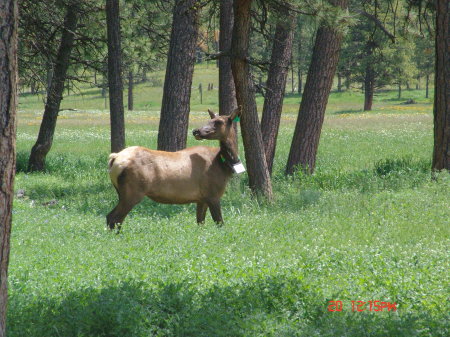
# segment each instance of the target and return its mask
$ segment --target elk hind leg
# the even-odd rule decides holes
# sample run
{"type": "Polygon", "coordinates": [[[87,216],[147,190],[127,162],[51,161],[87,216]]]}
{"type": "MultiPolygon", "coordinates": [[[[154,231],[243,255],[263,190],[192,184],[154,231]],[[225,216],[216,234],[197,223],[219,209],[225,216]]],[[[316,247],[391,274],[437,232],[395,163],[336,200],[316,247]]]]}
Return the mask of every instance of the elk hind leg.
{"type": "Polygon", "coordinates": [[[134,193],[128,188],[120,188],[120,186],[118,190],[119,198],[119,202],[115,208],[106,216],[107,221],[107,225],[110,229],[114,229],[117,223],[119,232],[120,231],[120,227],[125,218],[135,205],[139,203],[145,196],[139,193],[134,193]]]}

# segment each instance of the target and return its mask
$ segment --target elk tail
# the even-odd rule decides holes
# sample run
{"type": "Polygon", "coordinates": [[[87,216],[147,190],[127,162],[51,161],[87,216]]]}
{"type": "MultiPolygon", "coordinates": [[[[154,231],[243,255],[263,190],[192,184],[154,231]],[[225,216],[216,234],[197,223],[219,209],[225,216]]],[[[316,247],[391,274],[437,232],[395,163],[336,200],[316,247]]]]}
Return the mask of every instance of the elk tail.
{"type": "Polygon", "coordinates": [[[109,157],[108,166],[110,178],[113,184],[117,189],[118,187],[118,179],[119,175],[123,172],[124,167],[115,162],[118,155],[117,153],[111,153],[109,157]]]}

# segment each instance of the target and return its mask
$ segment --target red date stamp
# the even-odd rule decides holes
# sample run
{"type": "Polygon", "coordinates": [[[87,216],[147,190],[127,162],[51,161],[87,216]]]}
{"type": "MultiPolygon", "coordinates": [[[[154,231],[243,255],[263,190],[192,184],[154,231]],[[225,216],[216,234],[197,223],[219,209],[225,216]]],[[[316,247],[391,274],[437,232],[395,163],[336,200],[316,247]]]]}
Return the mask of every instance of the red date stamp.
{"type": "MultiPolygon", "coordinates": [[[[394,303],[381,301],[375,300],[377,301],[357,301],[351,300],[351,308],[352,312],[374,311],[377,312],[385,311],[397,311],[397,304],[395,301],[394,303]]],[[[333,312],[338,312],[343,311],[343,302],[339,300],[337,301],[329,301],[328,311],[333,312]]]]}

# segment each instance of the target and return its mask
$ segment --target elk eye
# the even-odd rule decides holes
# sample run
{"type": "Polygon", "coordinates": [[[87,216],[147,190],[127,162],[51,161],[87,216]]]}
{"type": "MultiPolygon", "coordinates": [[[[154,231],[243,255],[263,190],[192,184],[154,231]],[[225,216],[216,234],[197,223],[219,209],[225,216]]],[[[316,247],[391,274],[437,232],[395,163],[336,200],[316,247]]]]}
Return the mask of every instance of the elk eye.
{"type": "Polygon", "coordinates": [[[216,127],[217,126],[223,125],[223,121],[221,120],[217,120],[215,123],[216,127]]]}

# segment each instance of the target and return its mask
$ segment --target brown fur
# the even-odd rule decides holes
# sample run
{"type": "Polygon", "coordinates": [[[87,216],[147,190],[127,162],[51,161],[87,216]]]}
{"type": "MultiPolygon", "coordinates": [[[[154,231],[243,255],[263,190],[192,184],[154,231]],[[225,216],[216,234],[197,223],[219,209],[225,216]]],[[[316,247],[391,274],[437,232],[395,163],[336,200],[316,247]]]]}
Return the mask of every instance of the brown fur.
{"type": "Polygon", "coordinates": [[[146,196],[159,203],[176,204],[197,203],[197,222],[202,224],[209,206],[213,219],[218,223],[223,223],[220,206],[220,199],[224,193],[228,181],[232,174],[231,168],[221,160],[221,156],[231,160],[237,160],[237,147],[234,140],[235,136],[231,121],[236,116],[237,111],[230,116],[217,116],[210,112],[211,120],[207,125],[202,128],[194,130],[194,134],[197,139],[216,139],[220,141],[221,147],[217,148],[202,146],[191,147],[177,152],[169,152],[153,150],[137,146],[127,148],[118,153],[112,153],[109,158],[109,172],[111,180],[119,195],[119,204],[107,215],[107,224],[112,230],[116,224],[121,224],[130,210],[146,196]]]}

